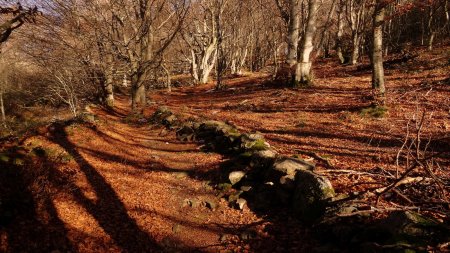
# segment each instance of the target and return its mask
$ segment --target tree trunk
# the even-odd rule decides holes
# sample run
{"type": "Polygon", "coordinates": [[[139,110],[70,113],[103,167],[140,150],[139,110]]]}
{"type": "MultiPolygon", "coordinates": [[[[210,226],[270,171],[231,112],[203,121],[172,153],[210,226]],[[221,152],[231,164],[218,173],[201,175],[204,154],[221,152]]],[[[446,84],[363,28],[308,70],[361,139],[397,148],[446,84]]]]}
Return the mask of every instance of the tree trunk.
{"type": "Polygon", "coordinates": [[[3,98],[3,93],[4,92],[0,91],[0,108],[2,120],[3,125],[6,127],[6,117],[3,98]]]}
{"type": "Polygon", "coordinates": [[[383,62],[383,33],[382,35],[385,12],[385,6],[383,6],[382,0],[377,0],[376,5],[373,16],[373,28],[372,63],[372,86],[375,102],[379,102],[384,103],[385,87],[384,73],[383,62]]]}
{"type": "Polygon", "coordinates": [[[106,74],[105,87],[104,87],[106,106],[113,108],[114,106],[114,101],[113,82],[113,77],[111,72],[110,74],[109,70],[106,74]]]}
{"type": "Polygon", "coordinates": [[[310,84],[312,80],[311,75],[311,69],[312,63],[310,57],[313,50],[313,41],[316,28],[316,21],[317,11],[318,5],[317,0],[309,0],[308,16],[307,23],[304,36],[302,42],[301,49],[300,62],[297,63],[296,76],[295,80],[297,85],[299,84],[306,85],[310,84]]]}
{"type": "Polygon", "coordinates": [[[336,47],[337,55],[341,64],[343,64],[345,63],[345,59],[343,54],[342,43],[342,38],[344,31],[344,27],[343,8],[343,3],[341,2],[339,3],[338,12],[338,21],[337,19],[338,24],[336,44],[336,47]]]}
{"type": "Polygon", "coordinates": [[[164,61],[161,65],[166,75],[166,84],[168,92],[171,92],[172,91],[171,82],[171,75],[169,70],[165,63],[164,61]]]}
{"type": "Polygon", "coordinates": [[[358,61],[359,55],[359,42],[360,40],[359,35],[357,31],[354,31],[352,35],[352,48],[351,59],[351,63],[352,65],[356,65],[358,61]]]}
{"type": "Polygon", "coordinates": [[[298,51],[298,45],[300,25],[300,15],[299,0],[290,0],[290,16],[288,26],[288,44],[287,63],[291,66],[295,65],[297,61],[298,51]]]}
{"type": "Polygon", "coordinates": [[[144,84],[141,79],[141,77],[137,74],[136,74],[132,76],[132,110],[136,110],[139,105],[144,106],[146,105],[146,89],[144,84]]]}

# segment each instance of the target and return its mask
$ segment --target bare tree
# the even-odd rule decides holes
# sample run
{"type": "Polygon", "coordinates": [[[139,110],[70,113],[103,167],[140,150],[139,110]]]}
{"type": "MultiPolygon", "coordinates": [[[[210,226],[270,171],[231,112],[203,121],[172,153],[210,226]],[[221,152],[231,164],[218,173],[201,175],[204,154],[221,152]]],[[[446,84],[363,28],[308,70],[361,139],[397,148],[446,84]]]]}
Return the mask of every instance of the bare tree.
{"type": "Polygon", "coordinates": [[[110,9],[112,12],[112,24],[114,31],[116,40],[111,41],[120,51],[128,66],[129,75],[131,79],[132,92],[131,96],[132,100],[132,108],[136,109],[138,105],[146,105],[146,88],[145,83],[150,71],[154,70],[156,64],[162,56],[163,53],[172,41],[180,29],[187,12],[188,6],[187,1],[173,0],[174,1],[152,0],[144,0],[134,1],[120,0],[120,1],[110,1],[110,9]]]}
{"type": "Polygon", "coordinates": [[[308,0],[308,14],[307,23],[305,29],[305,33],[302,39],[301,44],[301,48],[299,58],[299,62],[297,63],[296,76],[295,80],[297,84],[309,84],[311,81],[311,75],[312,61],[310,57],[314,47],[313,42],[316,29],[316,21],[318,6],[318,0],[308,0]]]}
{"type": "Polygon", "coordinates": [[[30,21],[34,21],[34,18],[38,11],[36,7],[32,8],[25,8],[18,2],[15,6],[11,7],[4,6],[4,4],[0,3],[0,15],[8,15],[13,17],[6,18],[8,19],[0,24],[0,44],[8,40],[12,32],[22,26],[25,22],[30,21]]]}
{"type": "Polygon", "coordinates": [[[373,27],[372,34],[373,32],[372,53],[372,87],[375,99],[378,100],[380,99],[383,100],[385,93],[385,82],[384,78],[383,57],[383,26],[385,15],[386,1],[380,0],[376,0],[376,3],[373,15],[373,27]]]}
{"type": "Polygon", "coordinates": [[[197,3],[199,8],[194,9],[190,14],[189,19],[189,24],[182,30],[182,37],[187,45],[190,56],[187,57],[191,65],[191,74],[196,83],[203,84],[207,83],[209,80],[209,76],[217,61],[217,46],[218,40],[217,31],[217,22],[215,12],[216,11],[212,2],[208,1],[200,1],[197,3]]]}

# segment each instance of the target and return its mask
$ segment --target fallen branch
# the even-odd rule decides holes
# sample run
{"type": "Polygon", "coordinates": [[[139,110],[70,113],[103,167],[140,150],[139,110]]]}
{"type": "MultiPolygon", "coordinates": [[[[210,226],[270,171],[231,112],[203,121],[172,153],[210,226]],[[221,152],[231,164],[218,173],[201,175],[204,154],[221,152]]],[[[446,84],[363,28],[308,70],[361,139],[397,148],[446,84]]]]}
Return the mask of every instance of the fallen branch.
{"type": "Polygon", "coordinates": [[[423,177],[404,177],[388,186],[375,190],[376,193],[380,195],[381,195],[401,185],[411,184],[414,183],[422,181],[426,178],[423,177]]]}
{"type": "Polygon", "coordinates": [[[307,151],[303,150],[295,149],[295,151],[301,154],[309,156],[324,163],[325,163],[326,167],[330,168],[334,168],[334,165],[327,159],[321,156],[316,153],[311,151],[307,151]]]}
{"type": "Polygon", "coordinates": [[[334,170],[327,170],[324,172],[329,173],[342,173],[358,175],[364,175],[378,177],[388,178],[392,178],[393,177],[389,176],[378,174],[367,172],[351,170],[343,170],[338,169],[334,170]]]}

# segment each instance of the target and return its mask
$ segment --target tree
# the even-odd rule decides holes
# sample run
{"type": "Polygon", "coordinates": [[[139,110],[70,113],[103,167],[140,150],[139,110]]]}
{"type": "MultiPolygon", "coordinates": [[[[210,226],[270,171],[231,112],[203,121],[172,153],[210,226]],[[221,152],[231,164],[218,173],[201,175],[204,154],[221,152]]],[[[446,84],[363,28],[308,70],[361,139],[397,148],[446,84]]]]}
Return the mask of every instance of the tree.
{"type": "Polygon", "coordinates": [[[299,62],[297,63],[296,74],[295,80],[297,84],[310,84],[311,80],[311,71],[312,65],[311,54],[314,48],[313,42],[316,29],[316,22],[318,6],[318,0],[308,0],[308,12],[307,23],[305,28],[305,32],[301,42],[301,46],[299,58],[299,62]]]}
{"type": "Polygon", "coordinates": [[[8,7],[0,5],[0,15],[12,15],[12,17],[7,19],[7,20],[0,24],[0,45],[8,40],[12,32],[20,27],[27,21],[34,21],[34,17],[38,12],[37,7],[31,8],[25,8],[18,2],[16,6],[12,7],[8,7]]]}
{"type": "Polygon", "coordinates": [[[217,60],[217,46],[218,40],[217,31],[217,23],[214,4],[209,1],[199,1],[190,13],[189,22],[183,29],[182,33],[182,37],[187,45],[190,56],[187,57],[191,65],[190,72],[194,80],[198,84],[206,84],[209,80],[209,76],[217,60]]]}
{"type": "Polygon", "coordinates": [[[385,10],[387,3],[383,0],[376,0],[375,8],[373,15],[373,24],[372,33],[373,37],[372,46],[372,87],[374,98],[377,103],[379,99],[381,103],[384,103],[385,89],[384,71],[383,64],[383,26],[385,15],[385,10]]]}
{"type": "Polygon", "coordinates": [[[166,49],[173,40],[180,29],[188,9],[188,5],[186,0],[174,0],[170,1],[162,0],[145,0],[133,1],[121,0],[119,1],[109,1],[112,20],[111,21],[115,35],[112,44],[118,48],[122,58],[126,61],[128,69],[128,73],[131,78],[131,84],[132,90],[131,94],[133,111],[139,105],[146,106],[146,79],[150,73],[155,67],[166,49]]]}

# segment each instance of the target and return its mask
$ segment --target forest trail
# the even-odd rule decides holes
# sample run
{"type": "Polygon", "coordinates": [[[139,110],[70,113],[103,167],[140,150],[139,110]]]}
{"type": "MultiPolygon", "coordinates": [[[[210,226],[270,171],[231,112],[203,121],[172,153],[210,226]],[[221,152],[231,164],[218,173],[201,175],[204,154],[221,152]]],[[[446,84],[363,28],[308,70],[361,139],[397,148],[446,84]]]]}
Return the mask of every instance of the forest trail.
{"type": "Polygon", "coordinates": [[[263,220],[247,208],[241,211],[228,207],[228,202],[217,197],[218,192],[209,185],[209,179],[216,177],[224,158],[217,154],[202,152],[197,144],[181,143],[176,140],[174,133],[138,120],[131,124],[127,117],[129,105],[124,99],[118,99],[115,112],[93,109],[98,118],[96,125],[74,124],[69,125],[55,124],[45,129],[40,129],[40,134],[24,140],[24,145],[29,149],[38,147],[45,149],[49,162],[43,164],[50,175],[48,185],[52,192],[44,197],[34,196],[37,213],[19,215],[22,225],[14,227],[2,235],[4,244],[15,252],[22,250],[37,252],[73,252],[228,252],[232,250],[240,252],[252,251],[268,252],[305,248],[308,244],[299,244],[303,238],[297,235],[305,231],[293,221],[287,226],[271,226],[275,223],[263,220]],[[288,234],[296,234],[297,240],[290,240],[288,234]],[[288,241],[280,245],[280,240],[288,241]]]}

